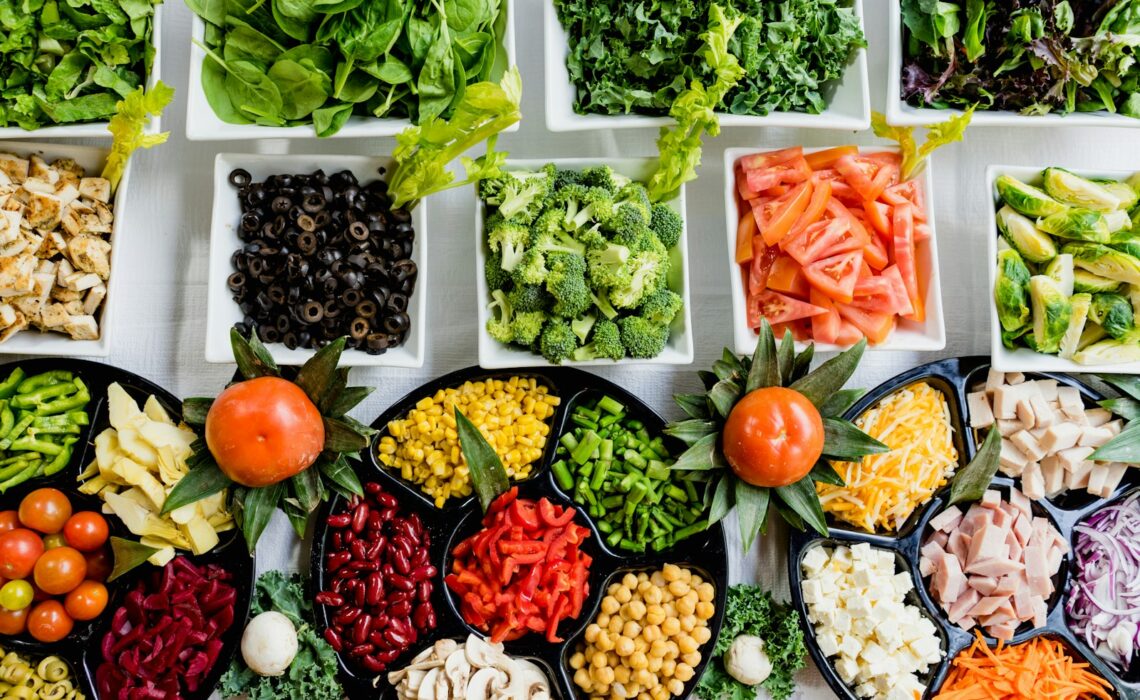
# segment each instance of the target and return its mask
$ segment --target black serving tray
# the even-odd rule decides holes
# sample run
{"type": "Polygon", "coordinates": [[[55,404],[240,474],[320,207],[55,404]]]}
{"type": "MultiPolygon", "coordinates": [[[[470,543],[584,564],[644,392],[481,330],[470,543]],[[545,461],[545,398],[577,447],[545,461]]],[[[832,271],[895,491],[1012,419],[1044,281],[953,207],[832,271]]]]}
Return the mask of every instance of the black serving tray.
{"type": "MultiPolygon", "coordinates": [[[[551,420],[551,429],[543,455],[527,480],[517,482],[520,497],[536,499],[543,497],[579,510],[574,521],[591,529],[591,535],[581,548],[594,559],[590,567],[589,590],[580,616],[575,620],[564,620],[557,630],[563,642],[551,645],[542,635],[530,633],[518,640],[505,643],[506,653],[534,661],[547,670],[553,694],[565,700],[583,696],[573,684],[568,662],[586,627],[594,620],[608,584],[628,572],[656,570],[668,562],[683,565],[714,584],[716,613],[710,621],[711,640],[701,647],[702,660],[681,697],[689,697],[709,660],[722,622],[728,583],[728,563],[724,531],[719,524],[660,553],[633,554],[608,548],[588,514],[557,487],[550,469],[561,434],[567,429],[572,406],[602,391],[623,403],[652,432],[660,433],[666,422],[639,399],[613,383],[583,371],[562,367],[491,371],[474,366],[445,375],[418,388],[389,407],[371,425],[379,431],[357,469],[362,481],[376,481],[399,500],[402,511],[418,513],[431,537],[429,561],[440,571],[433,581],[432,603],[439,623],[430,634],[422,635],[412,647],[388,667],[395,671],[406,665],[411,657],[438,639],[452,638],[462,642],[469,633],[485,634],[465,623],[443,579],[451,567],[450,549],[478,529],[482,513],[474,497],[450,500],[440,509],[416,487],[380,465],[376,457],[376,444],[387,432],[387,423],[405,415],[422,397],[432,395],[438,390],[488,378],[533,377],[562,399],[551,420]]],[[[375,676],[338,654],[341,681],[349,698],[395,697],[394,688],[387,682],[387,671],[375,676]]],[[[320,507],[310,560],[311,596],[325,588],[325,550],[330,545],[331,531],[325,524],[328,515],[344,510],[346,499],[336,495],[320,507]]],[[[317,630],[322,633],[329,623],[328,607],[316,605],[317,630]]]]}
{"type": "MultiPolygon", "coordinates": [[[[869,533],[828,516],[829,536],[825,538],[812,531],[792,533],[788,562],[792,601],[798,611],[810,654],[832,690],[841,698],[858,700],[854,690],[840,679],[831,660],[820,651],[802,594],[802,558],[811,547],[864,543],[896,553],[899,571],[909,571],[916,587],[906,597],[907,602],[920,608],[925,616],[933,622],[942,640],[943,660],[920,679],[928,686],[923,700],[936,696],[951,668],[951,661],[974,641],[974,630],[966,631],[951,623],[929,593],[929,577],[924,580],[919,571],[919,550],[927,533],[927,523],[945,507],[950,489],[946,485],[912,515],[896,533],[869,533]]],[[[969,426],[966,396],[972,387],[984,383],[990,362],[988,357],[974,356],[935,361],[909,370],[873,388],[845,414],[852,420],[894,391],[923,380],[944,393],[948,403],[960,467],[964,467],[978,450],[978,438],[969,426]]],[[[1124,676],[1114,671],[1068,628],[1064,607],[1074,574],[1074,556],[1067,554],[1054,581],[1056,591],[1047,602],[1048,614],[1046,625],[1035,629],[1030,621],[1021,625],[1010,643],[1015,644],[1043,635],[1062,640],[1076,656],[1088,661],[1096,672],[1113,684],[1120,698],[1140,699],[1140,663],[1124,676]]],[[[1111,498],[1099,498],[1083,491],[1067,492],[1053,498],[1033,502],[1034,514],[1048,518],[1075,550],[1075,526],[1103,506],[1120,499],[1140,485],[1140,472],[1130,468],[1111,498]]],[[[1088,407],[1106,397],[1070,375],[1051,373],[1027,373],[1027,379],[1048,378],[1079,389],[1088,407]]],[[[990,485],[1006,497],[1012,486],[1020,487],[1020,479],[1007,477],[999,472],[990,485]]],[[[986,641],[993,647],[998,641],[985,634],[986,641]]]]}
{"type": "MultiPolygon", "coordinates": [[[[151,395],[155,396],[171,417],[177,420],[181,417],[181,401],[168,391],[141,376],[113,366],[85,360],[62,358],[43,358],[0,364],[0,379],[6,378],[16,367],[22,367],[28,376],[52,370],[67,370],[75,373],[88,387],[92,399],[85,408],[91,420],[83,428],[68,466],[55,475],[30,480],[0,495],[0,510],[15,510],[23,497],[37,488],[54,487],[67,494],[75,509],[101,512],[102,500],[79,492],[77,477],[94,458],[94,438],[109,426],[107,387],[117,381],[140,405],[151,395]]],[[[110,626],[112,615],[139,579],[155,571],[155,567],[145,564],[107,585],[110,600],[103,614],[89,622],[76,622],[73,632],[64,639],[54,643],[39,642],[26,635],[0,638],[0,647],[17,651],[37,660],[48,655],[56,655],[68,662],[81,691],[89,698],[99,699],[94,673],[102,661],[101,643],[110,626]]],[[[197,692],[183,692],[185,700],[208,700],[238,649],[249,610],[254,580],[254,561],[236,528],[219,534],[220,544],[209,552],[198,556],[178,550],[177,555],[186,557],[196,565],[215,564],[230,572],[237,596],[233,624],[222,636],[223,647],[214,666],[197,692]]],[[[112,535],[136,539],[115,516],[106,516],[112,535]]]]}

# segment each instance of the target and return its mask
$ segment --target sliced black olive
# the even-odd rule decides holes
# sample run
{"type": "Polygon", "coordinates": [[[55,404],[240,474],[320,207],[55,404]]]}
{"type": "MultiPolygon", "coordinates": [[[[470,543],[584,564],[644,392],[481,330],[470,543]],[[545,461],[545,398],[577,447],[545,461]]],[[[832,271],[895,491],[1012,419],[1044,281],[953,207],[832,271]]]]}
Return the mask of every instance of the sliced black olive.
{"type": "Polygon", "coordinates": [[[228,180],[230,184],[236,187],[243,188],[249,185],[252,181],[252,176],[247,170],[240,168],[232,170],[228,177],[228,180]]]}

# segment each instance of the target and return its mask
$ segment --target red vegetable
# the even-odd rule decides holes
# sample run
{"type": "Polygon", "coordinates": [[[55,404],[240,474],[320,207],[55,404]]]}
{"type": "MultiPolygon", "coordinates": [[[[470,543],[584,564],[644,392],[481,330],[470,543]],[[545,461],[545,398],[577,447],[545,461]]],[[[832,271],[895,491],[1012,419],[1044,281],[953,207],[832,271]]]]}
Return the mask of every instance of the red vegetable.
{"type": "Polygon", "coordinates": [[[119,700],[180,699],[185,693],[199,691],[205,677],[215,664],[223,646],[221,636],[234,624],[236,591],[228,582],[232,575],[214,564],[198,567],[182,556],[175,558],[162,569],[139,581],[113,615],[110,629],[103,638],[101,648],[103,661],[96,670],[96,684],[100,697],[119,700]]]}
{"type": "Polygon", "coordinates": [[[537,502],[519,498],[517,487],[497,497],[484,516],[482,529],[453,548],[452,572],[445,579],[448,586],[459,598],[461,614],[468,623],[490,633],[493,642],[518,639],[529,631],[544,633],[549,642],[558,642],[557,627],[563,619],[579,617],[588,588],[588,574],[592,558],[580,550],[580,545],[590,534],[589,530],[572,522],[577,512],[574,508],[558,506],[544,498],[537,502]]]}

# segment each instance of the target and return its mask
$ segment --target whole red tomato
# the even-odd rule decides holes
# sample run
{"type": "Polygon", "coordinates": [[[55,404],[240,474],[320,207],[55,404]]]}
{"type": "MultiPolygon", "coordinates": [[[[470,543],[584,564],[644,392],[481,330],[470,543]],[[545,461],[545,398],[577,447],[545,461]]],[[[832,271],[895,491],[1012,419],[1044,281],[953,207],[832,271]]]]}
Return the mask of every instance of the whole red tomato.
{"type": "Polygon", "coordinates": [[[45,534],[52,534],[60,532],[72,514],[72,506],[66,495],[57,489],[51,488],[42,488],[32,491],[20,501],[18,514],[20,521],[24,526],[45,534]]]}
{"type": "Polygon", "coordinates": [[[221,471],[234,481],[247,487],[259,487],[274,484],[297,474],[313,464],[323,449],[325,434],[321,414],[305,392],[292,382],[274,377],[261,377],[235,384],[222,392],[212,404],[206,418],[206,442],[221,471]]]}
{"type": "Polygon", "coordinates": [[[64,546],[46,551],[36,562],[34,568],[34,578],[36,586],[50,595],[62,595],[71,591],[86,579],[86,561],[82,553],[73,548],[64,546]]]}
{"type": "Polygon", "coordinates": [[[812,403],[798,391],[780,387],[757,389],[743,397],[731,410],[722,433],[722,447],[726,460],[739,478],[752,485],[762,487],[779,487],[795,483],[808,474],[822,454],[824,435],[822,418],[812,403]]]}
{"type": "Polygon", "coordinates": [[[71,516],[66,522],[63,533],[68,545],[83,552],[89,552],[99,549],[107,541],[109,534],[109,528],[106,519],[99,513],[92,511],[82,511],[71,516]]]}
{"type": "Polygon", "coordinates": [[[7,510],[5,511],[0,511],[0,533],[6,532],[21,527],[17,511],[13,510],[7,510]]]}
{"type": "Polygon", "coordinates": [[[87,578],[96,581],[105,581],[111,574],[113,570],[113,560],[111,552],[108,547],[105,546],[93,552],[88,552],[84,554],[87,565],[87,578]]]}
{"type": "Polygon", "coordinates": [[[106,587],[101,583],[94,581],[87,580],[68,593],[65,599],[65,609],[69,616],[76,620],[84,621],[93,619],[102,613],[108,604],[108,592],[106,587]]]}
{"type": "Polygon", "coordinates": [[[52,643],[60,640],[67,636],[72,631],[74,624],[72,618],[67,614],[63,605],[58,600],[50,600],[37,604],[31,611],[27,619],[27,625],[28,633],[36,640],[47,643],[52,643]]]}
{"type": "Polygon", "coordinates": [[[44,545],[39,535],[32,531],[25,528],[19,528],[0,534],[0,575],[7,579],[23,579],[31,574],[39,557],[44,553],[44,545]]]}
{"type": "Polygon", "coordinates": [[[0,607],[0,635],[12,636],[21,634],[25,631],[31,606],[15,611],[10,611],[0,607]]]}

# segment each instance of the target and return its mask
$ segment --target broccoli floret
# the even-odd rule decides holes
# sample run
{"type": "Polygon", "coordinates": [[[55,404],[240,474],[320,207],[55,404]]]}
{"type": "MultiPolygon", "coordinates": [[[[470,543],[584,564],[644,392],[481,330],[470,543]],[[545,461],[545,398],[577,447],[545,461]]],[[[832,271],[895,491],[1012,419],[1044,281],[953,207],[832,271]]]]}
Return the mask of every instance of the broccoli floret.
{"type": "Polygon", "coordinates": [[[501,216],[493,216],[488,222],[487,242],[491,250],[501,254],[501,267],[508,272],[513,270],[520,262],[531,238],[531,231],[526,225],[518,221],[505,218],[501,216]]]}
{"type": "Polygon", "coordinates": [[[582,182],[582,176],[581,172],[572,170],[559,170],[550,166],[546,167],[553,169],[552,178],[552,184],[551,188],[554,193],[558,194],[563,190],[570,187],[581,186],[582,182]]]}
{"type": "Polygon", "coordinates": [[[499,211],[506,219],[514,219],[524,223],[531,223],[542,211],[548,198],[550,181],[544,173],[507,174],[506,179],[497,195],[498,203],[499,211]]]}
{"type": "Polygon", "coordinates": [[[513,341],[518,344],[526,346],[532,345],[539,336],[548,317],[544,311],[516,311],[511,323],[511,330],[513,334],[513,341]]]}
{"type": "Polygon", "coordinates": [[[625,347],[622,343],[618,326],[613,321],[602,318],[594,325],[593,334],[590,343],[574,351],[573,358],[577,361],[586,361],[601,358],[619,360],[625,356],[625,347]]]}
{"type": "Polygon", "coordinates": [[[514,331],[512,327],[512,322],[514,314],[506,295],[502,290],[496,289],[492,294],[492,301],[488,307],[491,313],[486,325],[487,330],[492,337],[503,343],[511,343],[514,339],[514,331]]]}
{"type": "Polygon", "coordinates": [[[610,288],[609,300],[615,307],[628,309],[638,307],[645,298],[663,286],[669,269],[669,260],[662,244],[652,237],[652,244],[644,250],[633,253],[626,265],[624,283],[610,288]]]}
{"type": "Polygon", "coordinates": [[[651,205],[646,188],[639,183],[631,182],[620,189],[614,198],[614,209],[615,213],[620,210],[629,209],[640,215],[642,224],[647,225],[651,222],[651,205]]]}
{"type": "Polygon", "coordinates": [[[619,319],[617,323],[620,331],[621,342],[631,357],[644,359],[655,357],[662,352],[669,338],[669,331],[668,327],[655,324],[640,316],[628,316],[619,319]]]}
{"type": "Polygon", "coordinates": [[[546,279],[546,289],[556,300],[551,312],[558,315],[569,318],[575,318],[586,312],[592,304],[589,287],[585,280],[586,264],[585,260],[581,255],[560,253],[551,256],[550,271],[546,279]]]}
{"type": "Polygon", "coordinates": [[[501,200],[501,191],[510,176],[506,173],[502,173],[498,176],[479,179],[477,186],[478,197],[484,202],[493,206],[497,206],[501,200]]]}
{"type": "Polygon", "coordinates": [[[539,285],[544,283],[549,273],[545,255],[542,251],[535,248],[529,248],[524,253],[519,263],[511,273],[513,281],[517,284],[539,285]]]}
{"type": "Polygon", "coordinates": [[[606,319],[613,320],[618,314],[604,294],[601,296],[591,291],[591,298],[594,304],[606,319]]]}
{"type": "Polygon", "coordinates": [[[581,183],[588,187],[592,187],[601,188],[612,194],[616,192],[618,188],[615,184],[612,169],[606,165],[596,166],[598,167],[587,168],[581,171],[580,178],[581,183]]]}
{"type": "Polygon", "coordinates": [[[579,339],[580,343],[585,343],[591,329],[594,325],[597,317],[591,313],[572,320],[571,325],[572,329],[579,339]]]}
{"type": "Polygon", "coordinates": [[[508,293],[508,300],[515,312],[526,312],[545,311],[549,309],[552,300],[540,285],[518,284],[508,293]]]}
{"type": "Polygon", "coordinates": [[[494,251],[490,251],[485,259],[484,272],[486,281],[489,288],[493,290],[504,288],[510,283],[511,279],[510,274],[502,268],[502,257],[501,253],[494,251]]]}
{"type": "Polygon", "coordinates": [[[578,212],[572,217],[568,223],[569,228],[576,231],[592,221],[601,222],[609,219],[612,215],[614,203],[610,192],[602,188],[592,187],[586,189],[579,206],[578,212]]]}
{"type": "Polygon", "coordinates": [[[613,242],[623,245],[633,251],[642,250],[648,243],[648,239],[653,238],[652,234],[645,222],[634,208],[626,206],[615,210],[614,214],[607,222],[605,227],[608,231],[613,242]]]}
{"type": "Polygon", "coordinates": [[[672,248],[678,243],[682,232],[683,223],[679,214],[669,207],[663,204],[657,204],[652,207],[650,229],[668,250],[672,248]]]}
{"type": "Polygon", "coordinates": [[[630,250],[625,246],[607,242],[604,247],[588,249],[587,253],[588,273],[591,281],[595,287],[606,287],[619,286],[626,283],[628,274],[626,266],[630,256],[630,250]]]}
{"type": "Polygon", "coordinates": [[[568,322],[562,319],[550,318],[544,327],[539,340],[539,349],[542,355],[550,362],[554,364],[559,364],[564,360],[570,358],[578,345],[577,338],[568,322]]]}
{"type": "Polygon", "coordinates": [[[639,309],[639,314],[655,325],[669,326],[682,307],[683,301],[681,296],[666,288],[662,287],[646,297],[639,309]]]}
{"type": "Polygon", "coordinates": [[[529,235],[529,247],[540,251],[545,254],[554,253],[567,253],[580,255],[585,252],[586,246],[565,232],[536,229],[529,235]]]}

